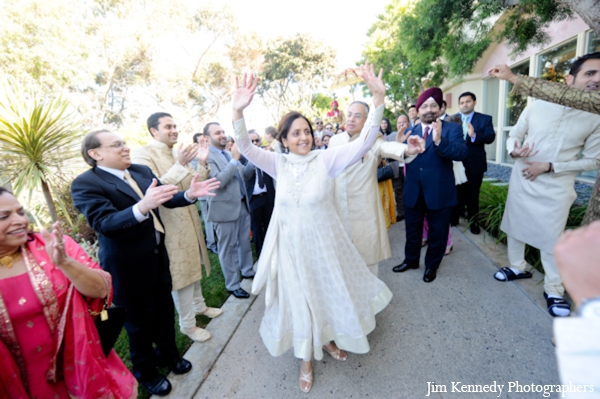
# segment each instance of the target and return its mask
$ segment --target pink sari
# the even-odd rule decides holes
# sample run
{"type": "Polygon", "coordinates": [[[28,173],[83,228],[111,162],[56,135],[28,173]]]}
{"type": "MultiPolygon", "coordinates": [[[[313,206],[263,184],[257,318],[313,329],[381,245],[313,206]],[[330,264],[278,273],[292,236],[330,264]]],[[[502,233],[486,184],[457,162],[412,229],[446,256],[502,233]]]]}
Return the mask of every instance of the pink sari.
{"type": "MultiPolygon", "coordinates": [[[[52,264],[45,250],[44,241],[40,235],[34,234],[34,239],[21,249],[28,273],[0,281],[2,289],[0,293],[0,368],[0,398],[27,398],[34,394],[39,397],[92,398],[137,398],[137,382],[113,350],[106,358],[102,351],[93,318],[89,315],[88,306],[95,311],[102,310],[104,299],[89,299],[82,296],[59,269],[52,264]]],[[[83,249],[68,236],[64,236],[66,254],[90,268],[97,271],[111,288],[111,276],[105,272],[87,255],[83,249]]],[[[112,289],[109,302],[112,298],[112,289]]]]}

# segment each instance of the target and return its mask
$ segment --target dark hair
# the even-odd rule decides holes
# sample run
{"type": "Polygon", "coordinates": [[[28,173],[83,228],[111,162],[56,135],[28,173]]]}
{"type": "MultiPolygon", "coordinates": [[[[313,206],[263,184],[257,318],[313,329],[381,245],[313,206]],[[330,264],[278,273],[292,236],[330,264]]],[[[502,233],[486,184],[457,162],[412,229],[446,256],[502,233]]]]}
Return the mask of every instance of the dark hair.
{"type": "Polygon", "coordinates": [[[0,186],[0,196],[4,194],[5,193],[7,193],[14,196],[14,194],[8,189],[2,186],[0,186]]]}
{"type": "Polygon", "coordinates": [[[443,120],[446,122],[450,122],[455,123],[462,124],[462,122],[461,117],[455,114],[456,115],[447,115],[445,119],[443,120]]]}
{"type": "Polygon", "coordinates": [[[158,127],[160,118],[164,117],[168,117],[172,118],[172,117],[169,113],[163,112],[156,112],[158,113],[153,113],[147,120],[147,127],[150,134],[152,135],[151,131],[151,128],[157,129],[158,127]]]}
{"type": "Polygon", "coordinates": [[[389,119],[384,117],[382,120],[383,121],[385,120],[387,123],[387,127],[385,131],[382,131],[381,126],[380,126],[379,130],[382,134],[387,135],[391,134],[392,130],[391,129],[391,125],[389,119]]]}
{"type": "Polygon", "coordinates": [[[282,117],[278,125],[277,129],[278,133],[277,135],[277,139],[283,147],[283,139],[287,139],[287,136],[291,127],[293,123],[296,119],[300,118],[304,119],[307,123],[310,131],[311,136],[313,140],[311,149],[314,149],[314,135],[312,126],[309,120],[303,115],[296,111],[290,111],[282,117]]]}
{"type": "Polygon", "coordinates": [[[195,133],[193,136],[193,143],[198,143],[198,138],[204,134],[201,133],[195,133]]]}
{"type": "Polygon", "coordinates": [[[416,105],[412,104],[414,105],[410,105],[408,108],[409,111],[411,108],[415,108],[416,111],[416,105]]]}
{"type": "Polygon", "coordinates": [[[97,135],[101,133],[111,133],[111,131],[104,129],[99,129],[90,131],[84,136],[81,147],[81,153],[83,158],[86,163],[92,167],[95,167],[97,164],[96,160],[91,157],[88,153],[89,150],[99,148],[101,145],[100,141],[97,139],[97,135]]]}
{"type": "Polygon", "coordinates": [[[442,102],[442,105],[445,107],[447,107],[447,103],[444,99],[442,102]]]}
{"type": "Polygon", "coordinates": [[[464,92],[459,96],[458,100],[460,103],[460,99],[463,97],[470,96],[474,102],[475,100],[476,102],[476,97],[474,93],[470,92],[464,92]]]}
{"type": "Polygon", "coordinates": [[[370,108],[368,104],[362,101],[353,101],[349,106],[349,107],[355,104],[360,104],[364,106],[366,110],[366,114],[365,117],[367,117],[369,113],[370,108]]]}
{"type": "Polygon", "coordinates": [[[265,134],[266,134],[274,138],[274,140],[277,136],[277,132],[276,128],[272,126],[268,126],[265,130],[265,134]]]}
{"type": "Polygon", "coordinates": [[[585,62],[590,59],[600,59],[600,52],[593,52],[595,53],[590,53],[582,56],[576,59],[571,66],[571,68],[569,72],[569,74],[574,76],[576,78],[580,70],[585,62]]]}
{"type": "Polygon", "coordinates": [[[205,136],[209,136],[209,129],[211,125],[216,125],[220,126],[220,124],[216,122],[210,122],[206,124],[203,129],[203,135],[205,136]]]}

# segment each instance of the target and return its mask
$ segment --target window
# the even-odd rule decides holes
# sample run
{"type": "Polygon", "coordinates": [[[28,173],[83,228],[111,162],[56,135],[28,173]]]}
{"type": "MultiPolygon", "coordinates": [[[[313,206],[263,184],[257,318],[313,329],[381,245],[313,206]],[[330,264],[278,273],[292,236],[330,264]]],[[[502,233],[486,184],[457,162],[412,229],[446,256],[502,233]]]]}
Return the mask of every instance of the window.
{"type": "MultiPolygon", "coordinates": [[[[514,85],[508,81],[507,92],[506,106],[505,121],[504,125],[507,127],[511,127],[515,125],[521,113],[527,105],[527,96],[517,95],[511,94],[514,85]]],[[[515,74],[529,75],[529,61],[526,62],[511,68],[515,74]]]]}
{"type": "Polygon", "coordinates": [[[593,31],[588,33],[587,38],[586,54],[587,54],[600,51],[600,38],[598,38],[593,31]]]}
{"type": "Polygon", "coordinates": [[[565,83],[565,77],[569,72],[572,63],[576,58],[576,54],[577,40],[575,39],[553,48],[546,52],[538,56],[536,76],[552,81],[555,81],[565,83]]]}

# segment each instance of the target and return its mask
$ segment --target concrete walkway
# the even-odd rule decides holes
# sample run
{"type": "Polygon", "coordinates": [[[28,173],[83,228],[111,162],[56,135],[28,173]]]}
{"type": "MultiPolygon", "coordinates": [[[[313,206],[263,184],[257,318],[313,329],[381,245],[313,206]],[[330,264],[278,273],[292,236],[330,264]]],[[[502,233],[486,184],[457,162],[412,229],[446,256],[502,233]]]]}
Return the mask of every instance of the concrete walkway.
{"type": "MultiPolygon", "coordinates": [[[[403,260],[404,224],[399,222],[390,229],[393,257],[379,266],[379,276],[395,294],[392,303],[377,316],[377,328],[369,336],[371,351],[365,355],[350,354],[347,363],[336,362],[326,354],[323,361],[313,363],[315,380],[310,395],[314,398],[417,398],[426,396],[430,386],[433,398],[464,397],[465,393],[456,393],[456,389],[474,389],[463,385],[503,385],[502,393],[466,393],[469,398],[515,398],[542,397],[540,393],[515,392],[515,385],[542,385],[559,383],[552,338],[552,319],[546,311],[540,273],[534,274],[534,279],[515,282],[501,283],[492,278],[499,266],[507,265],[505,248],[494,244],[493,239],[486,235],[473,236],[462,226],[453,229],[454,249],[444,260],[433,283],[427,284],[422,281],[424,268],[397,274],[390,269],[403,260]]],[[[173,379],[175,388],[171,398],[300,398],[308,397],[299,390],[298,382],[300,361],[290,351],[277,358],[271,357],[264,346],[258,332],[264,309],[264,293],[254,301],[230,298],[225,305],[225,314],[220,326],[217,318],[207,326],[214,338],[204,344],[195,344],[186,356],[194,362],[195,374],[173,379]]]]}

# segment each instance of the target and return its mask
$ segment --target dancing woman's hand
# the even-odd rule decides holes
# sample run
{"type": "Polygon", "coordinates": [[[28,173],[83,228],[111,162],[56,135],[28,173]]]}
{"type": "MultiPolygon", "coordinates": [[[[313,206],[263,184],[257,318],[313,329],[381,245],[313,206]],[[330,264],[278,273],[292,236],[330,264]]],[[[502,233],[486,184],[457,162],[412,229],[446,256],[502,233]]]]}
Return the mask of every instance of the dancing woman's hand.
{"type": "Polygon", "coordinates": [[[236,77],[236,88],[234,92],[232,103],[233,110],[234,116],[234,121],[243,118],[243,111],[251,102],[255,93],[256,88],[258,83],[258,77],[252,75],[248,76],[248,73],[244,73],[244,76],[241,85],[237,76],[236,77]]]}
{"type": "Polygon", "coordinates": [[[386,92],[385,84],[382,79],[383,69],[380,69],[379,74],[375,76],[374,66],[367,61],[363,66],[360,66],[360,74],[364,81],[367,86],[373,95],[373,100],[375,107],[377,107],[383,104],[386,92]]]}

